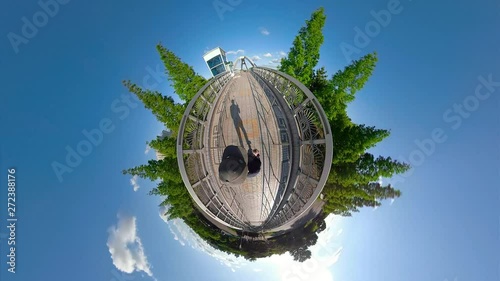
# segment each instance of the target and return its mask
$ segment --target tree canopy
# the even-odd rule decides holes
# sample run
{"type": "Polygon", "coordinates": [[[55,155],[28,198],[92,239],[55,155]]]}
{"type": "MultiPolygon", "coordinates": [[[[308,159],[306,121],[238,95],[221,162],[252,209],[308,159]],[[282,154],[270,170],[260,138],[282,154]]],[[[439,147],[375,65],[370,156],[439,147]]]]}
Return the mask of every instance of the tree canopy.
{"type": "Polygon", "coordinates": [[[201,89],[206,82],[206,79],[195,72],[192,67],[180,60],[172,51],[167,49],[162,45],[158,43],[157,49],[164,64],[166,74],[176,94],[184,101],[188,102],[192,99],[199,89],[201,89]]]}
{"type": "Polygon", "coordinates": [[[396,174],[403,173],[409,169],[409,165],[387,157],[380,156],[376,157],[367,151],[390,135],[391,131],[364,124],[354,124],[347,114],[348,104],[354,101],[356,95],[365,85],[373,73],[378,59],[376,53],[370,53],[353,62],[337,72],[329,78],[325,67],[316,68],[319,58],[319,52],[323,39],[322,30],[324,26],[326,17],[322,7],[312,13],[311,17],[299,31],[287,56],[282,59],[279,69],[293,76],[308,87],[322,105],[331,127],[334,147],[334,152],[330,175],[323,190],[325,203],[324,212],[349,216],[364,206],[373,207],[381,205],[380,200],[399,197],[402,193],[390,186],[382,186],[377,182],[382,178],[389,178],[396,174]]]}
{"type": "Polygon", "coordinates": [[[282,59],[279,70],[284,72],[294,77],[307,86],[310,86],[310,81],[313,75],[314,69],[320,58],[320,48],[323,43],[324,39],[322,31],[326,18],[323,7],[313,12],[310,19],[306,21],[306,25],[301,28],[298,34],[295,38],[287,56],[282,59]]]}
{"type": "Polygon", "coordinates": [[[367,151],[390,135],[390,131],[363,124],[354,124],[347,114],[347,107],[350,102],[354,101],[356,93],[362,89],[375,69],[377,58],[376,53],[372,53],[352,62],[342,70],[337,71],[329,80],[324,66],[315,70],[311,78],[310,89],[322,106],[330,123],[334,147],[334,152],[330,175],[323,190],[325,201],[324,211],[331,213],[348,216],[357,211],[362,207],[375,207],[380,205],[380,200],[399,197],[402,193],[389,186],[379,186],[375,189],[371,188],[380,178],[389,178],[396,174],[403,173],[409,169],[409,165],[395,160],[390,157],[375,156],[367,151]]]}

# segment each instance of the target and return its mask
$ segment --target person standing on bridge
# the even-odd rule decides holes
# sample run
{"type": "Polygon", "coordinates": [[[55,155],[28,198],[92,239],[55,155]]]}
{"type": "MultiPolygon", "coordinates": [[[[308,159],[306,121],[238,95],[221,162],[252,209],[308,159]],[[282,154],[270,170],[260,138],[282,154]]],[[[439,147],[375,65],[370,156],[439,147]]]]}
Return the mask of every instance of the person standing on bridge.
{"type": "Polygon", "coordinates": [[[260,152],[256,149],[254,149],[249,153],[248,158],[248,177],[253,177],[257,175],[260,171],[261,167],[260,152]]]}

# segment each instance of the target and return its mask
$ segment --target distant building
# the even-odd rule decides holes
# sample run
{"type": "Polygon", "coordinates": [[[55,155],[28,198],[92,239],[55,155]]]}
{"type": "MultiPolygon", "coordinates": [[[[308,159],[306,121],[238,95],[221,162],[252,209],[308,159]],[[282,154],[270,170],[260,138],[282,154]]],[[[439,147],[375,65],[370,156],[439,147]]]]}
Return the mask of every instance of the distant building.
{"type": "Polygon", "coordinates": [[[169,130],[163,130],[160,137],[161,137],[161,141],[162,140],[167,137],[170,137],[172,134],[173,133],[169,130]]]}
{"type": "MultiPolygon", "coordinates": [[[[170,137],[172,134],[172,132],[167,130],[163,130],[161,136],[160,134],[160,138],[161,140],[167,137],[170,137]]],[[[166,156],[157,151],[156,152],[156,159],[159,160],[163,160],[166,156]]]]}
{"type": "Polygon", "coordinates": [[[231,71],[231,69],[232,63],[227,61],[226,57],[226,53],[222,48],[218,47],[206,52],[203,56],[203,58],[207,65],[212,75],[213,76],[217,76],[217,75],[226,71],[231,71]]]}

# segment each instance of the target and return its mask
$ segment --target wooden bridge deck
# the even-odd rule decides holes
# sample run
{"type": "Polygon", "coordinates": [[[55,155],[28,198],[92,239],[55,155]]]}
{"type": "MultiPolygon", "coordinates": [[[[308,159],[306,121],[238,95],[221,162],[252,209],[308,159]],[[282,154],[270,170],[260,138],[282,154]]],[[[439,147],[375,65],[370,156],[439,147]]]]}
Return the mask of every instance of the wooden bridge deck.
{"type": "Polygon", "coordinates": [[[284,157],[282,148],[283,142],[282,136],[284,125],[283,120],[280,120],[280,107],[271,100],[272,94],[269,89],[264,89],[249,72],[240,72],[233,77],[218,99],[211,119],[209,133],[206,138],[209,154],[211,174],[217,175],[224,148],[229,145],[234,145],[242,147],[246,150],[259,149],[262,163],[261,171],[257,176],[246,179],[244,183],[236,187],[227,186],[220,181],[221,191],[226,202],[225,207],[229,206],[234,214],[242,213],[246,222],[254,226],[259,226],[266,220],[279,192],[282,167],[284,157]]]}

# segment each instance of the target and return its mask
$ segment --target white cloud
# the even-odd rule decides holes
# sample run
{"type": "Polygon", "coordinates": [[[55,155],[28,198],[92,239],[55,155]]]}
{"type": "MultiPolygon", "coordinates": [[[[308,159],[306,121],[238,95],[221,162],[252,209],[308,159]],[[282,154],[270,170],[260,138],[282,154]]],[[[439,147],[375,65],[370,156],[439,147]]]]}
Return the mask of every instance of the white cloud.
{"type": "Polygon", "coordinates": [[[262,35],[268,36],[270,33],[266,28],[262,27],[261,29],[260,27],[260,31],[262,35]]]}
{"type": "Polygon", "coordinates": [[[339,226],[340,217],[330,215],[325,220],[327,226],[325,230],[318,235],[317,243],[309,248],[312,254],[311,258],[302,263],[293,260],[291,254],[275,255],[252,262],[247,261],[241,257],[238,258],[215,249],[209,245],[188,227],[185,223],[178,219],[170,220],[162,214],[165,209],[161,209],[160,216],[167,222],[175,240],[178,240],[181,245],[185,244],[196,250],[203,252],[220,262],[233,272],[243,268],[251,270],[254,272],[264,272],[269,273],[274,277],[268,279],[288,281],[294,279],[301,280],[332,281],[333,279],[330,269],[340,258],[343,248],[337,241],[343,230],[339,226]]]}
{"type": "Polygon", "coordinates": [[[263,260],[267,263],[278,270],[276,279],[285,281],[288,280],[305,280],[326,281],[330,281],[334,280],[330,270],[333,265],[337,263],[342,253],[343,247],[337,241],[340,239],[336,238],[342,234],[342,230],[339,226],[340,217],[330,215],[325,220],[327,227],[325,230],[318,234],[318,238],[317,243],[309,248],[311,252],[311,258],[302,263],[293,260],[292,256],[289,254],[278,256],[273,256],[263,260]]]}
{"type": "Polygon", "coordinates": [[[383,183],[383,178],[380,176],[379,175],[378,182],[381,186],[383,183]]]}
{"type": "Polygon", "coordinates": [[[257,61],[261,59],[259,56],[256,55],[252,57],[253,62],[254,61],[257,61]]]}
{"type": "Polygon", "coordinates": [[[161,206],[159,209],[159,215],[162,219],[163,220],[167,223],[168,223],[169,219],[168,215],[166,213],[169,207],[165,206],[161,206]]]}
{"type": "Polygon", "coordinates": [[[278,63],[282,60],[277,58],[270,61],[273,63],[278,63]]]}
{"type": "Polygon", "coordinates": [[[194,232],[194,231],[181,220],[179,219],[175,219],[169,220],[168,216],[163,215],[168,207],[160,207],[160,216],[167,224],[171,233],[172,233],[174,240],[177,240],[183,246],[187,245],[194,249],[205,253],[215,259],[221,264],[226,266],[233,272],[240,268],[244,265],[250,263],[242,258],[237,258],[233,256],[216,249],[211,246],[194,232]]]}
{"type": "Polygon", "coordinates": [[[287,55],[284,51],[280,51],[279,54],[280,56],[285,57],[287,55]]]}
{"type": "Polygon", "coordinates": [[[240,53],[243,54],[245,53],[245,50],[239,49],[235,51],[231,50],[226,52],[227,55],[236,55],[240,53]]]}
{"type": "Polygon", "coordinates": [[[266,57],[272,57],[272,54],[271,53],[267,53],[262,56],[266,57]]]}
{"type": "Polygon", "coordinates": [[[174,240],[179,241],[179,243],[183,246],[187,245],[182,237],[180,238],[176,231],[175,232],[172,226],[173,224],[174,226],[174,227],[178,228],[177,225],[178,224],[182,222],[180,219],[169,220],[168,214],[167,216],[166,213],[167,212],[169,207],[167,206],[161,206],[159,212],[160,217],[164,220],[167,225],[169,229],[169,230],[173,236],[174,240]]]}
{"type": "Polygon", "coordinates": [[[136,220],[136,216],[130,217],[122,216],[118,214],[118,221],[117,226],[111,226],[108,230],[109,234],[107,244],[113,263],[118,270],[130,274],[134,272],[134,271],[139,272],[141,271],[154,278],[149,264],[140,238],[137,234],[136,220]]]}
{"type": "Polygon", "coordinates": [[[143,153],[148,154],[151,148],[149,145],[146,145],[145,152],[143,153]]]}
{"type": "Polygon", "coordinates": [[[136,191],[140,188],[139,184],[138,183],[138,176],[136,175],[134,175],[130,180],[131,185],[133,186],[133,190],[136,191]]]}

